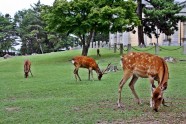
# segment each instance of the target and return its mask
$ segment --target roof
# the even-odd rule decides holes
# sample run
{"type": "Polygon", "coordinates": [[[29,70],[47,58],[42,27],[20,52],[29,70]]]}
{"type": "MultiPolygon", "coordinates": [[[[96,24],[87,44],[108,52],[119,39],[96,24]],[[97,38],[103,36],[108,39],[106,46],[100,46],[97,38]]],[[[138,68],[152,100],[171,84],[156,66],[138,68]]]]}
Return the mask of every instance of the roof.
{"type": "Polygon", "coordinates": [[[184,1],[179,4],[181,5],[185,5],[185,7],[180,11],[179,15],[181,15],[186,16],[186,1],[184,1]]]}

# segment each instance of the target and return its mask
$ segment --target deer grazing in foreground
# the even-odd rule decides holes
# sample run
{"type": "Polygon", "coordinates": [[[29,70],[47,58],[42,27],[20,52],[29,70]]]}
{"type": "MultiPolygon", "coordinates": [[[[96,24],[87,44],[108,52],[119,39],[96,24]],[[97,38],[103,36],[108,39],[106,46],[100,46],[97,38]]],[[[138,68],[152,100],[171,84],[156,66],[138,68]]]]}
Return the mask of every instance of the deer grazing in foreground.
{"type": "Polygon", "coordinates": [[[97,73],[98,77],[98,80],[101,80],[102,77],[105,72],[110,65],[109,63],[107,67],[104,71],[101,71],[98,65],[94,59],[90,57],[84,56],[77,56],[73,58],[72,57],[72,62],[74,65],[75,66],[74,73],[76,80],[77,82],[77,76],[81,82],[81,79],[78,73],[78,69],[81,68],[87,68],[89,70],[89,74],[88,78],[90,81],[90,73],[92,77],[92,80],[94,80],[93,77],[93,73],[92,69],[93,70],[97,73]]]}
{"type": "Polygon", "coordinates": [[[25,78],[27,78],[29,73],[30,72],[33,78],[33,76],[31,70],[31,62],[29,60],[25,60],[24,65],[24,70],[25,78]]]}
{"type": "Polygon", "coordinates": [[[118,100],[117,105],[118,103],[118,107],[122,107],[121,104],[121,93],[123,85],[125,84],[128,79],[132,76],[132,78],[129,84],[130,89],[131,89],[133,94],[137,100],[138,104],[141,104],[141,102],[134,88],[134,84],[135,84],[139,77],[144,78],[149,78],[152,88],[151,89],[151,95],[152,97],[150,101],[150,106],[157,112],[161,104],[165,105],[165,102],[163,96],[163,91],[167,88],[168,78],[169,78],[168,67],[166,63],[163,58],[158,57],[158,56],[147,53],[137,52],[133,52],[126,54],[121,57],[121,64],[124,71],[124,73],[123,77],[120,82],[119,87],[119,89],[118,94],[119,92],[118,100]],[[157,88],[154,84],[154,80],[158,81],[158,85],[157,88]]]}

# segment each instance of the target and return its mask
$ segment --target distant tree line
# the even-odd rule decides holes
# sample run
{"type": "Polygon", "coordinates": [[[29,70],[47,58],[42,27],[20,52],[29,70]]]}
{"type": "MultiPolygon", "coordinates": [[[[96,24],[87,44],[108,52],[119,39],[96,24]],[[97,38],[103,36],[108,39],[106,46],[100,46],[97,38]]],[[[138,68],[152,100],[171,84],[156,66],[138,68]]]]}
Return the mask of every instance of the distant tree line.
{"type": "Polygon", "coordinates": [[[13,47],[21,42],[22,46],[21,44],[20,53],[22,54],[43,53],[53,52],[61,50],[63,48],[69,49],[71,47],[78,45],[78,38],[71,36],[67,35],[63,33],[49,31],[45,30],[46,24],[41,17],[42,5],[39,0],[36,4],[32,5],[30,9],[18,11],[14,16],[14,18],[11,18],[9,14],[4,15],[0,14],[0,52],[4,52],[8,53],[11,49],[15,50],[13,47]]]}

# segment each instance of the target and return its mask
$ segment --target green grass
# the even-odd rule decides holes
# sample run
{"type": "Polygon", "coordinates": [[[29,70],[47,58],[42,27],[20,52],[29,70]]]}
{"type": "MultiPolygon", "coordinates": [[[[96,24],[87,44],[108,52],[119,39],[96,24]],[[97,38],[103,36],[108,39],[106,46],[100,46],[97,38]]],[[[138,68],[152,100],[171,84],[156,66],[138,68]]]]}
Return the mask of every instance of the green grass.
{"type": "MultiPolygon", "coordinates": [[[[122,102],[125,106],[123,109],[118,109],[116,104],[118,93],[118,85],[123,73],[119,63],[120,57],[119,52],[113,54],[113,50],[103,49],[100,52],[102,56],[101,58],[96,56],[96,49],[89,49],[89,56],[95,58],[101,69],[105,68],[110,61],[113,65],[117,65],[120,70],[116,72],[111,72],[105,75],[100,82],[97,79],[95,71],[94,74],[95,81],[88,81],[88,74],[86,69],[80,69],[79,72],[82,81],[76,82],[73,73],[74,67],[69,60],[74,56],[81,54],[81,50],[75,50],[39,55],[15,57],[5,60],[0,57],[0,124],[38,124],[60,124],[67,124],[76,123],[81,124],[104,123],[132,123],[149,122],[172,123],[177,123],[185,121],[186,111],[186,85],[184,75],[185,77],[186,62],[168,63],[170,76],[168,87],[164,95],[169,107],[161,107],[159,112],[155,113],[149,106],[150,94],[150,84],[147,79],[139,79],[135,85],[137,92],[142,100],[143,104],[139,105],[135,102],[134,97],[131,93],[128,83],[124,86],[122,93],[122,102]],[[32,63],[32,72],[34,76],[27,79],[24,78],[23,65],[25,59],[30,59],[32,63]]],[[[162,50],[159,55],[163,57],[166,56],[172,56],[178,59],[186,59],[186,55],[181,54],[181,49],[174,51],[168,51],[162,50]]],[[[151,50],[150,53],[154,53],[154,50],[151,50]]],[[[167,47],[170,49],[175,47],[167,47]]]]}

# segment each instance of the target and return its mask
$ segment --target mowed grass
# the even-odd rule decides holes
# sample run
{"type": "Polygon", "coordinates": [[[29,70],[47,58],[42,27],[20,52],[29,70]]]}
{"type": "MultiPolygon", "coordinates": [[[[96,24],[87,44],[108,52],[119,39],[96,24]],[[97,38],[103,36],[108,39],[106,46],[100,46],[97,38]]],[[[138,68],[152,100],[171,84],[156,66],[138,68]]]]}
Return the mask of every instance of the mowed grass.
{"type": "MultiPolygon", "coordinates": [[[[81,50],[75,50],[39,55],[15,57],[5,60],[1,57],[0,62],[0,123],[3,124],[60,124],[70,124],[72,123],[77,124],[110,123],[182,123],[186,122],[186,85],[185,81],[186,67],[186,62],[168,63],[170,76],[168,87],[164,94],[168,107],[161,107],[158,113],[154,112],[149,106],[150,94],[150,84],[148,79],[139,79],[135,86],[137,92],[142,101],[142,105],[137,104],[128,86],[128,81],[124,86],[122,93],[122,103],[124,104],[124,108],[117,108],[116,104],[118,95],[118,85],[123,75],[123,71],[120,66],[120,57],[119,52],[115,53],[112,50],[101,48],[101,57],[96,57],[96,49],[89,49],[89,56],[95,58],[101,69],[105,68],[109,62],[118,66],[119,71],[109,73],[104,75],[101,81],[98,81],[96,73],[94,72],[95,81],[88,81],[88,70],[84,69],[80,69],[79,72],[82,81],[76,82],[73,72],[74,67],[69,60],[74,56],[81,54],[81,50]],[[32,72],[34,76],[27,79],[24,78],[23,68],[24,60],[26,59],[30,59],[32,63],[32,72]]],[[[186,59],[186,55],[181,54],[181,50],[180,49],[172,51],[161,50],[159,54],[161,57],[170,56],[180,59],[186,59]]],[[[167,49],[174,49],[174,47],[167,47],[167,49]]],[[[154,50],[151,50],[150,53],[154,53],[154,50]]]]}

